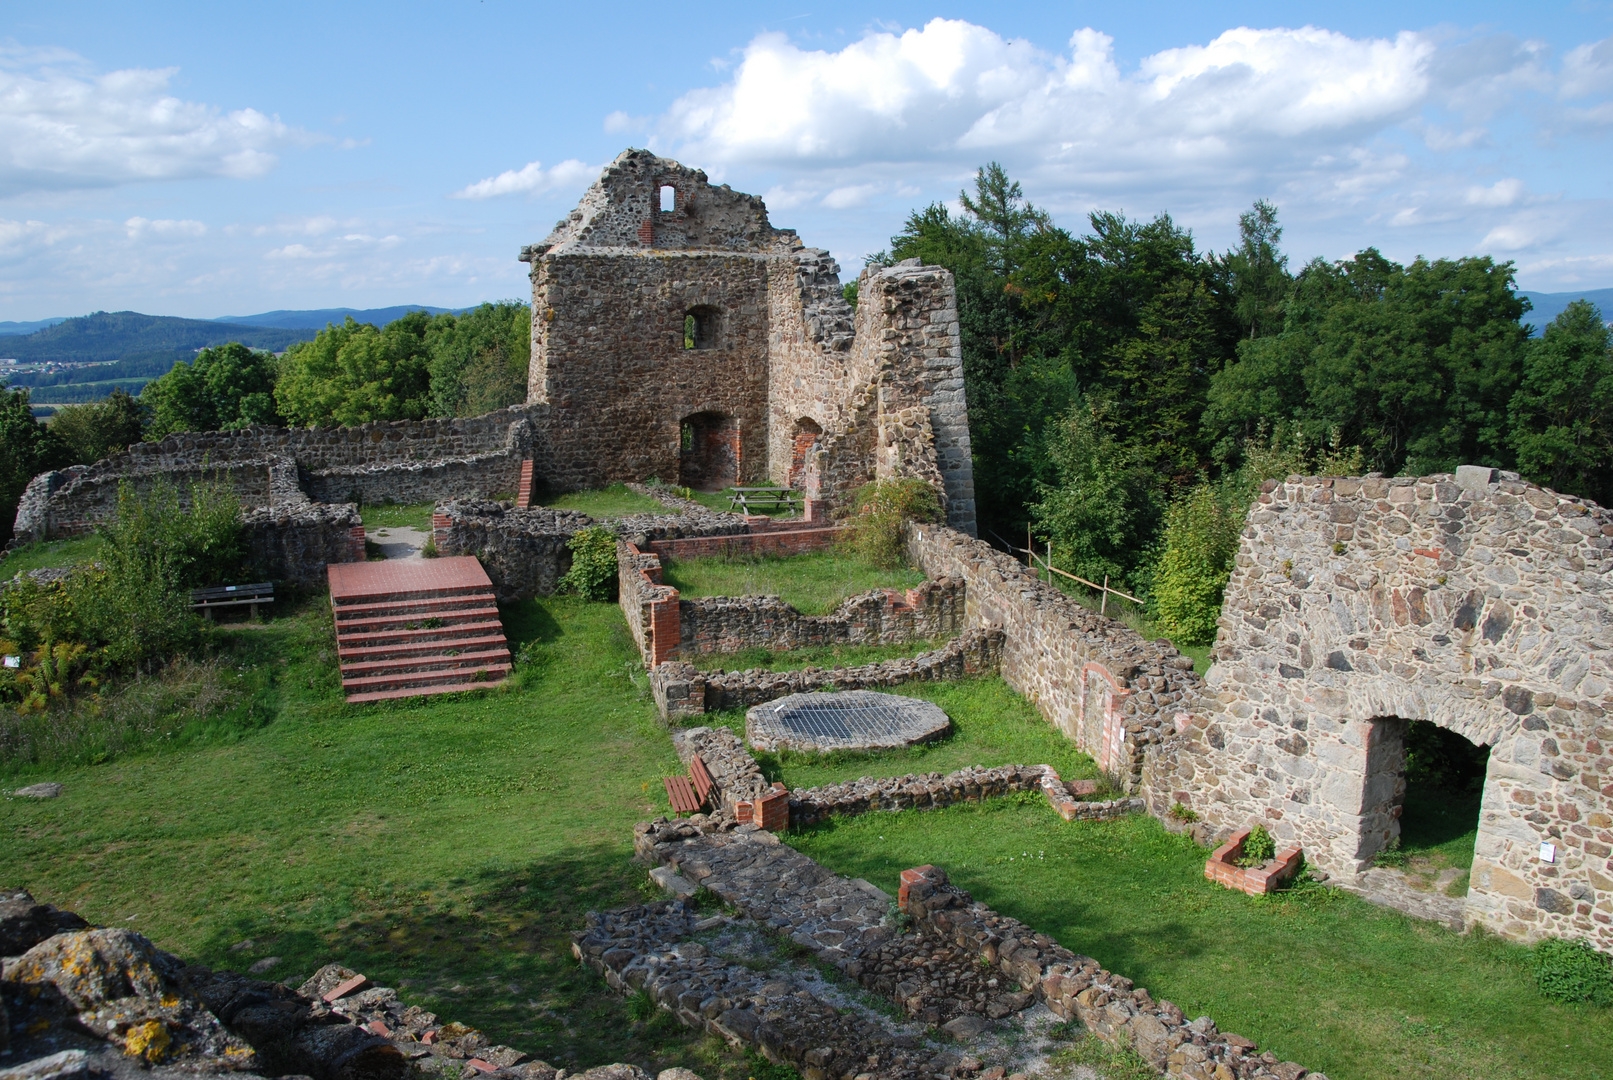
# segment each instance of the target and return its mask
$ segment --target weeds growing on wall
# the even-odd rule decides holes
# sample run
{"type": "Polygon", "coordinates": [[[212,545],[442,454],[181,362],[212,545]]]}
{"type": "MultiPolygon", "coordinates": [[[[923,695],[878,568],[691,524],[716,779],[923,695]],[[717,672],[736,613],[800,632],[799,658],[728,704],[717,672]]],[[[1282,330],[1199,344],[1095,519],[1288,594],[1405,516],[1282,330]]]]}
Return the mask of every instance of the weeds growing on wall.
{"type": "Polygon", "coordinates": [[[941,508],[935,488],[918,478],[875,482],[859,489],[854,495],[848,531],[843,542],[857,556],[878,566],[896,567],[906,564],[904,528],[907,522],[933,522],[941,520],[941,508]]]}
{"type": "Polygon", "coordinates": [[[609,529],[595,526],[583,529],[573,535],[568,544],[573,556],[572,566],[559,582],[561,591],[575,594],[591,600],[609,601],[613,598],[617,578],[616,537],[609,529]]]}
{"type": "Polygon", "coordinates": [[[1613,957],[1598,951],[1587,942],[1549,939],[1536,944],[1532,953],[1532,964],[1540,991],[1547,997],[1562,1002],[1586,1002],[1598,1006],[1613,1006],[1613,957]]]}

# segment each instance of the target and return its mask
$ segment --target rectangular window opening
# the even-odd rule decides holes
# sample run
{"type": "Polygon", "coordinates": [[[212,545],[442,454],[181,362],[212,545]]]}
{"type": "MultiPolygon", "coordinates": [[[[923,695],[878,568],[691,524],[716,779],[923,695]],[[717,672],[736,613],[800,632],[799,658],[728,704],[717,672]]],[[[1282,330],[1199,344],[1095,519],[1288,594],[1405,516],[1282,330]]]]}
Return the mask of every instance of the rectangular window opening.
{"type": "Polygon", "coordinates": [[[676,196],[675,189],[669,185],[664,185],[659,188],[660,211],[664,213],[672,213],[676,207],[676,196]]]}

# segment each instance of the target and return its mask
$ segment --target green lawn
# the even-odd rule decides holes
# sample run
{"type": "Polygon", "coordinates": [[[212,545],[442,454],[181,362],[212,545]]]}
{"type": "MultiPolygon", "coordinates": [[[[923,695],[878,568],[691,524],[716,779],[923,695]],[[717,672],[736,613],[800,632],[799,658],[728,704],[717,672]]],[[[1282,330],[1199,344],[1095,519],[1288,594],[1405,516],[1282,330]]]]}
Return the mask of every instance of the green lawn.
{"type": "Polygon", "coordinates": [[[630,490],[623,484],[615,484],[603,489],[574,492],[546,499],[543,504],[552,508],[578,511],[599,519],[617,518],[640,514],[674,514],[679,512],[654,499],[630,490]]]}
{"type": "Polygon", "coordinates": [[[134,927],[181,956],[238,970],[268,954],[285,958],[272,974],[294,985],[326,961],[347,963],[445,1017],[483,1028],[494,1038],[571,1069],[626,1059],[656,1069],[682,1064],[708,1077],[756,1075],[747,1060],[664,1020],[633,1021],[623,1000],[573,962],[568,937],[587,910],[639,901],[645,873],[630,864],[632,823],[666,810],[659,776],[678,769],[615,605],[560,599],[511,606],[503,615],[515,646],[536,642],[509,690],[383,707],[342,703],[325,604],[318,598],[264,626],[220,633],[245,695],[272,713],[230,728],[192,731],[188,744],[154,753],[125,753],[100,766],[0,767],[0,790],[49,777],[67,785],[61,799],[0,799],[0,879],[100,923],[134,927]],[[228,947],[248,938],[257,944],[236,953],[228,947]]]}
{"type": "MultiPolygon", "coordinates": [[[[953,732],[945,739],[901,750],[872,753],[838,752],[818,755],[788,751],[755,755],[770,780],[780,780],[793,790],[868,776],[893,776],[917,772],[950,772],[964,767],[1051,763],[1064,779],[1093,778],[1099,776],[1092,760],[1046,722],[1025,699],[1016,693],[998,676],[948,683],[914,683],[894,688],[893,693],[928,700],[940,706],[953,722],[953,732]]],[[[726,726],[743,736],[744,709],[707,714],[700,722],[713,726],[726,726]]]]}
{"type": "Polygon", "coordinates": [[[402,505],[391,503],[361,506],[361,516],[366,529],[410,527],[427,532],[431,530],[431,521],[435,502],[402,505]]]}
{"type": "MultiPolygon", "coordinates": [[[[740,512],[731,505],[735,493],[733,487],[715,492],[707,492],[677,488],[677,493],[698,502],[710,509],[723,512],[740,512]]],[[[781,507],[770,509],[752,509],[750,513],[772,517],[792,516],[800,511],[781,507]]],[[[763,486],[759,484],[750,486],[763,486]]]]}
{"type": "Polygon", "coordinates": [[[737,671],[759,669],[782,672],[816,666],[827,668],[849,667],[914,656],[943,646],[946,642],[939,640],[918,640],[905,643],[885,645],[829,645],[778,651],[754,647],[731,653],[702,654],[679,658],[701,670],[737,671]]]}
{"type": "Polygon", "coordinates": [[[1174,1002],[1190,1017],[1208,1013],[1225,1030],[1244,1034],[1280,1056],[1322,1071],[1334,1080],[1574,1078],[1585,1080],[1613,1077],[1613,1059],[1605,1049],[1613,1030],[1613,1010],[1556,1005],[1539,996],[1525,962],[1526,949],[1483,934],[1462,935],[1320,888],[1263,901],[1223,889],[1202,877],[1206,852],[1145,816],[1104,823],[1063,823],[1037,794],[978,805],[842,819],[791,837],[791,844],[842,874],[864,877],[894,894],[901,869],[933,862],[979,900],[1036,928],[1174,1002]]]}
{"type": "Polygon", "coordinates": [[[104,543],[99,535],[93,535],[30,544],[9,553],[0,562],[0,578],[7,579],[35,569],[64,567],[94,561],[104,543]]]}
{"type": "Polygon", "coordinates": [[[683,598],[710,596],[777,595],[809,616],[833,612],[843,599],[877,588],[911,588],[923,582],[923,573],[910,569],[884,570],[836,551],[774,557],[711,557],[666,561],[663,570],[663,582],[678,588],[683,598]]]}

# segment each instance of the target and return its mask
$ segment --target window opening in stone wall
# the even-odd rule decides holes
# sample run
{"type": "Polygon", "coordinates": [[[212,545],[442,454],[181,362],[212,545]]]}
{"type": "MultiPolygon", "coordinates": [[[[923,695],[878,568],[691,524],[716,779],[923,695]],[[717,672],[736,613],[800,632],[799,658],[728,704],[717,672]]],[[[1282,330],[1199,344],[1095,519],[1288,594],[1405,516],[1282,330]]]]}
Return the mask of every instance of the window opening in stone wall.
{"type": "Polygon", "coordinates": [[[675,189],[669,185],[662,185],[659,190],[659,208],[661,212],[666,213],[674,212],[676,207],[676,196],[675,189]]]}
{"type": "Polygon", "coordinates": [[[1466,896],[1479,826],[1489,747],[1475,744],[1453,731],[1423,720],[1406,721],[1392,717],[1373,722],[1386,734],[1381,757],[1385,758],[1376,786],[1369,775],[1369,792],[1388,793],[1393,804],[1385,808],[1389,828],[1373,858],[1374,865],[1399,870],[1413,889],[1454,897],[1466,896]]]}
{"type": "Polygon", "coordinates": [[[688,349],[713,349],[718,347],[718,339],[720,328],[720,318],[717,309],[707,306],[698,306],[687,312],[684,321],[683,348],[688,349]]]}

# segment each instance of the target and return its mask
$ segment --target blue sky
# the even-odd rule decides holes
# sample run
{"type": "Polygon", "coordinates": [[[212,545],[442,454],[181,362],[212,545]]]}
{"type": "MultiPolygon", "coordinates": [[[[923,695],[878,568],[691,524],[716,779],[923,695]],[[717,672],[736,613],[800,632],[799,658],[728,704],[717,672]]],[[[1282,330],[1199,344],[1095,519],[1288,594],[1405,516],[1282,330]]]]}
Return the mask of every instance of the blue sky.
{"type": "Polygon", "coordinates": [[[1238,212],[1259,196],[1279,204],[1293,263],[1376,245],[1396,259],[1486,253],[1516,262],[1520,287],[1545,291],[1613,286],[1613,170],[1613,5],[1605,3],[1107,4],[720,3],[556,4],[474,0],[439,3],[234,5],[0,0],[0,320],[25,320],[111,308],[205,317],[287,308],[425,303],[455,306],[525,294],[518,247],[541,239],[608,160],[626,146],[648,146],[767,199],[774,222],[833,252],[850,274],[921,204],[954,197],[982,161],[998,159],[1060,223],[1078,230],[1093,207],[1146,216],[1168,210],[1209,248],[1231,244],[1238,212]]]}

